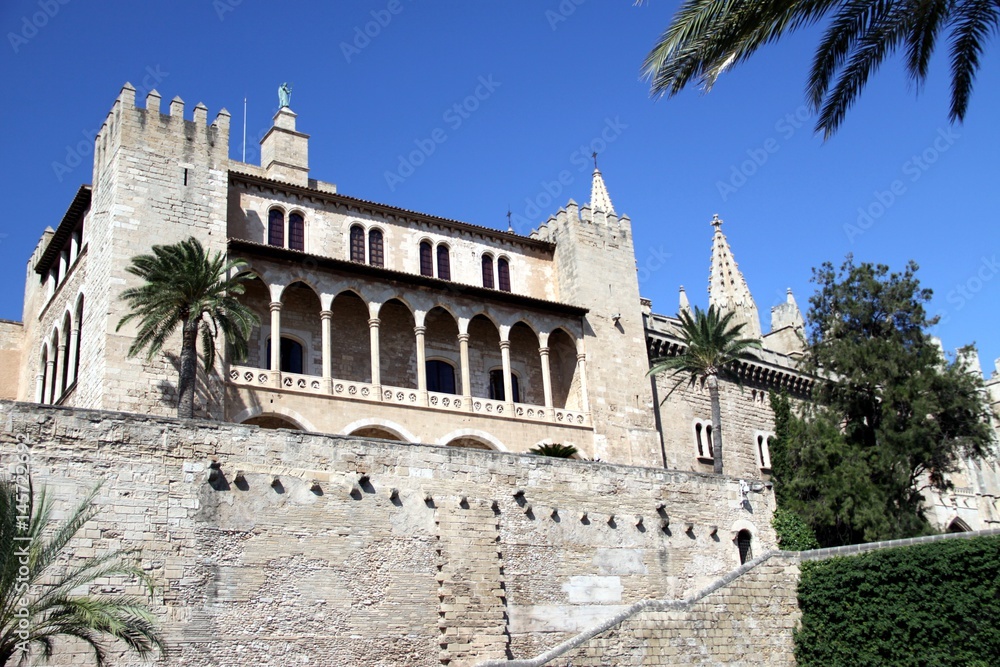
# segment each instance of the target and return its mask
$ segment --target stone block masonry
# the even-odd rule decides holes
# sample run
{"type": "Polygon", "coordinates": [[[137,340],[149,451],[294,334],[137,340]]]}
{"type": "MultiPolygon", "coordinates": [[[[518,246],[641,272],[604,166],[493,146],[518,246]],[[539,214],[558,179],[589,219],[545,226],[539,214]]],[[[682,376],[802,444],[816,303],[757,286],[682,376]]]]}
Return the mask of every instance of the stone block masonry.
{"type": "MultiPolygon", "coordinates": [[[[159,664],[205,666],[317,664],[328,665],[470,665],[484,660],[535,654],[641,600],[680,598],[699,590],[739,565],[732,529],[751,526],[757,554],[773,548],[770,493],[750,494],[751,513],[740,499],[738,480],[690,473],[277,430],[223,423],[0,402],[0,466],[7,467],[18,434],[31,443],[33,477],[54,491],[58,509],[69,507],[101,480],[100,514],[71,544],[77,558],[121,546],[142,548],[143,564],[158,582],[154,602],[171,650],[159,664]]],[[[85,653],[58,652],[53,665],[85,664],[85,653]]],[[[111,665],[141,664],[123,652],[112,651],[111,665]]],[[[125,582],[109,581],[99,587],[132,590],[125,582]]]]}

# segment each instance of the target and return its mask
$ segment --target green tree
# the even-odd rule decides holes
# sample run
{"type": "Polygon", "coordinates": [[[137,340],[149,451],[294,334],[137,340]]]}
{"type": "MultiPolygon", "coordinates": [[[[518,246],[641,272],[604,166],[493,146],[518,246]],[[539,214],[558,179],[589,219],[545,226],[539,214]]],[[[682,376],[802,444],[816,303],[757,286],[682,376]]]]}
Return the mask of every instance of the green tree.
{"type": "Polygon", "coordinates": [[[1000,2],[988,0],[686,0],[646,58],[643,68],[655,94],[673,96],[694,81],[709,89],[726,69],[748,59],[758,48],[800,28],[808,27],[829,16],[828,26],[814,55],[807,85],[807,100],[819,114],[816,128],[829,138],[837,129],[869,79],[885,59],[902,47],[907,75],[917,91],[923,86],[935,46],[943,33],[948,35],[951,72],[951,92],[950,121],[963,121],[986,41],[996,34],[1000,20],[1000,2]]]}
{"type": "Polygon", "coordinates": [[[545,443],[532,448],[528,451],[532,454],[557,458],[571,458],[578,453],[577,447],[570,445],[566,445],[558,443],[545,443]]]}
{"type": "Polygon", "coordinates": [[[197,239],[192,237],[173,245],[153,246],[151,254],[135,256],[126,271],[146,281],[142,285],[124,290],[120,298],[127,302],[132,311],[119,321],[116,331],[135,318],[139,321],[139,330],[127,353],[131,358],[146,349],[147,360],[161,352],[168,338],[180,327],[181,341],[177,412],[179,418],[193,418],[197,367],[197,342],[201,338],[203,362],[206,373],[212,370],[216,356],[215,341],[220,331],[234,359],[246,357],[250,332],[259,322],[258,316],[235,298],[245,292],[244,282],[250,274],[233,275],[247,264],[241,260],[226,262],[221,253],[209,256],[197,239]]]}
{"type": "Polygon", "coordinates": [[[925,489],[949,489],[947,473],[957,470],[961,457],[980,458],[987,453],[992,437],[981,379],[957,362],[948,363],[926,331],[937,321],[927,316],[924,306],[931,298],[931,291],[920,287],[912,261],[902,273],[890,273],[886,265],[855,264],[850,255],[838,271],[829,262],[813,272],[819,291],[809,300],[809,345],[805,370],[826,378],[814,390],[815,405],[805,405],[801,415],[794,415],[779,396],[774,398],[777,431],[775,485],[779,504],[810,522],[823,546],[913,536],[931,531],[923,511],[925,489]]]}
{"type": "Polygon", "coordinates": [[[149,656],[157,649],[164,652],[164,645],[156,627],[156,617],[141,599],[124,595],[73,595],[74,590],[110,577],[121,576],[137,580],[152,594],[154,585],[148,574],[139,566],[137,552],[120,550],[64,564],[66,546],[74,536],[98,511],[93,502],[99,488],[94,489],[80,505],[73,510],[62,524],[50,529],[52,502],[43,489],[36,498],[29,480],[26,489],[10,478],[0,481],[0,667],[27,664],[31,656],[51,657],[56,649],[55,640],[60,635],[79,639],[92,648],[97,665],[106,665],[106,638],[119,640],[143,658],[149,656]]]}
{"type": "Polygon", "coordinates": [[[743,324],[731,324],[734,313],[730,312],[721,316],[714,306],[710,306],[707,312],[696,307],[693,316],[687,311],[680,311],[681,335],[686,349],[675,356],[656,359],[648,374],[653,375],[664,372],[670,372],[671,376],[680,376],[670,394],[686,380],[692,385],[701,379],[709,389],[712,411],[714,472],[721,475],[723,471],[723,447],[718,379],[722,376],[739,382],[738,376],[731,372],[731,364],[738,360],[756,358],[752,351],[760,346],[760,341],[741,337],[743,324]]]}

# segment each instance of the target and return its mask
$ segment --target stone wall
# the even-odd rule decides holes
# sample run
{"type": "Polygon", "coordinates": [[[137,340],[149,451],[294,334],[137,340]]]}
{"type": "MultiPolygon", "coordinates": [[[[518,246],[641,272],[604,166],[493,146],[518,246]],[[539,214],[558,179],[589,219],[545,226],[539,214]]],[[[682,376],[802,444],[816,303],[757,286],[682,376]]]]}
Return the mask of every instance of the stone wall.
{"type": "Polygon", "coordinates": [[[22,323],[5,320],[0,320],[0,399],[17,399],[21,369],[22,348],[24,340],[24,332],[22,323]]]}
{"type": "MultiPolygon", "coordinates": [[[[60,507],[76,501],[101,480],[100,515],[73,544],[77,557],[121,546],[142,548],[143,563],[158,582],[155,603],[172,649],[166,665],[287,665],[306,661],[326,665],[468,665],[482,660],[535,654],[643,599],[684,598],[740,564],[733,531],[746,527],[754,533],[754,550],[761,554],[775,545],[770,522],[774,499],[768,491],[741,501],[738,479],[465,449],[403,444],[227,424],[0,402],[0,465],[7,466],[18,435],[30,442],[35,480],[53,488],[60,507]],[[208,480],[214,461],[219,477],[208,480]]],[[[123,582],[111,581],[99,587],[119,591],[123,582]]],[[[112,665],[134,664],[125,658],[114,658],[112,665]]]]}

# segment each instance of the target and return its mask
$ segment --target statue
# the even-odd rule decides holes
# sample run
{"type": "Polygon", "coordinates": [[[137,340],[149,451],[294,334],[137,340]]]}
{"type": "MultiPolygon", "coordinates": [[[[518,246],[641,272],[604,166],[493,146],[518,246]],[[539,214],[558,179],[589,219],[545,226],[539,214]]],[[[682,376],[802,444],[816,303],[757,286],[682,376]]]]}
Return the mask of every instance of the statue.
{"type": "Polygon", "coordinates": [[[279,108],[285,108],[290,106],[290,99],[292,88],[288,83],[282,83],[278,90],[279,104],[279,108]]]}

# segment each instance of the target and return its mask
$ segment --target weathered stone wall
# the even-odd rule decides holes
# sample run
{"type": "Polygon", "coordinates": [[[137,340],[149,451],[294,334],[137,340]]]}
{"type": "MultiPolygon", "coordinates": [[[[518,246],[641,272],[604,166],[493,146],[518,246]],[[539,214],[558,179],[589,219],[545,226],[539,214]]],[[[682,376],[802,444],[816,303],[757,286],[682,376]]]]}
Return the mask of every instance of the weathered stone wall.
{"type": "Polygon", "coordinates": [[[686,596],[739,565],[733,529],[749,526],[757,553],[773,548],[772,495],[751,493],[749,512],[739,496],[738,480],[681,472],[262,429],[256,427],[0,402],[0,466],[8,464],[17,435],[31,443],[34,478],[54,488],[60,506],[76,501],[99,480],[101,515],[73,544],[78,557],[121,546],[143,548],[143,562],[159,583],[154,604],[164,624],[173,655],[163,664],[206,665],[286,665],[306,661],[327,665],[465,665],[546,648],[642,599],[686,596]],[[209,483],[211,462],[217,462],[221,477],[209,483]]]}
{"type": "Polygon", "coordinates": [[[0,320],[0,399],[14,399],[18,398],[19,379],[21,371],[22,348],[24,341],[24,329],[21,323],[4,320],[0,320]]]}

